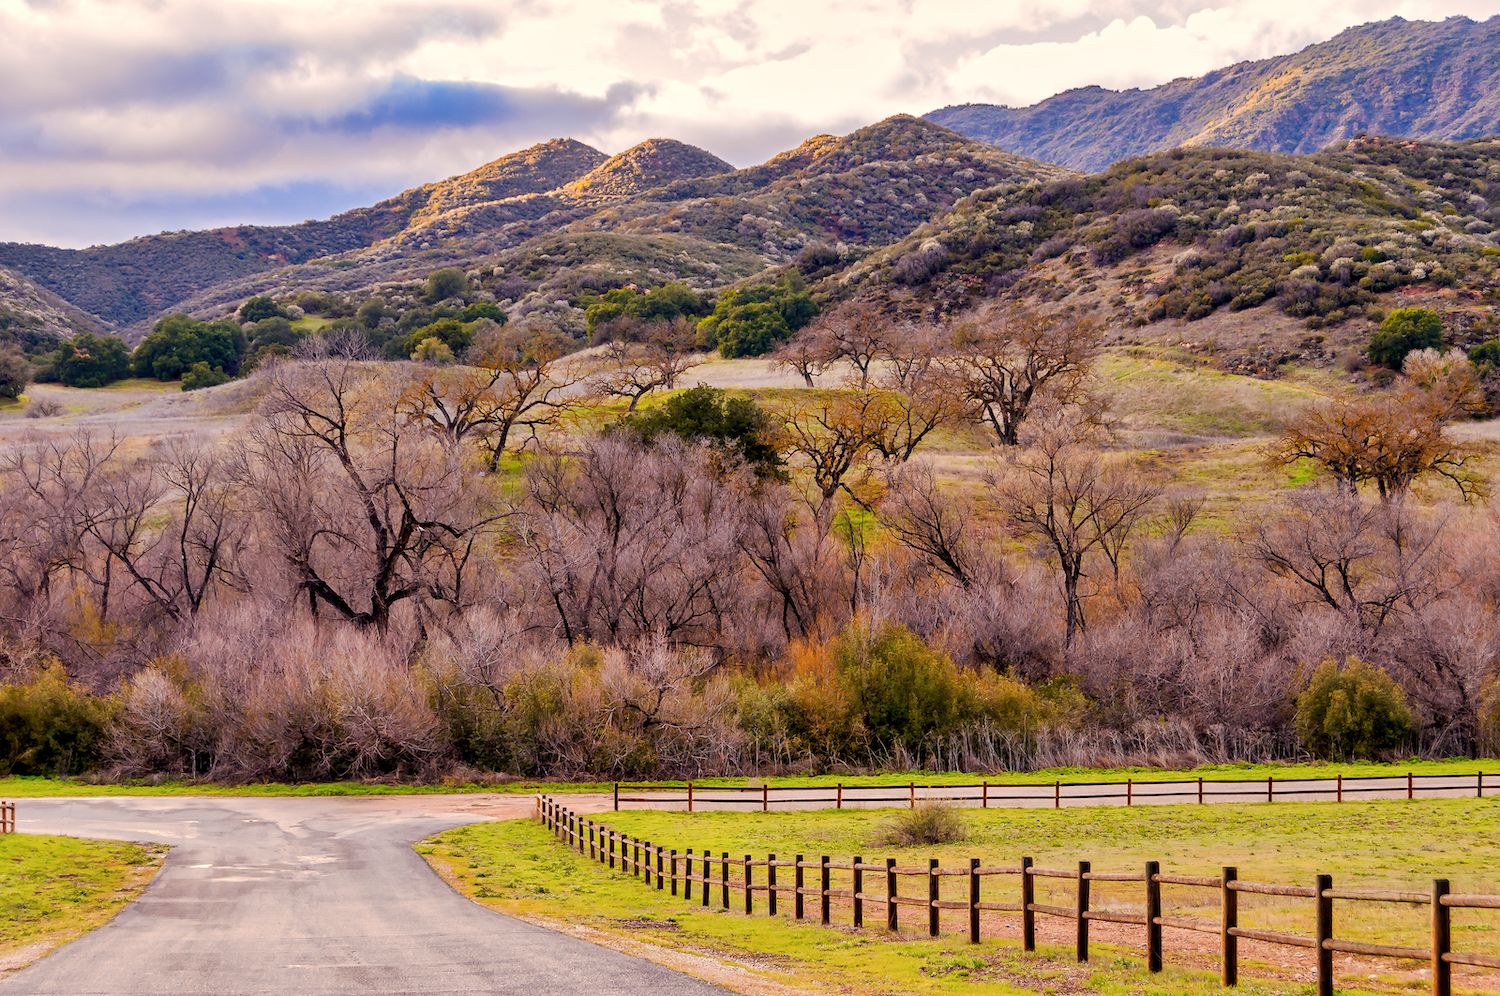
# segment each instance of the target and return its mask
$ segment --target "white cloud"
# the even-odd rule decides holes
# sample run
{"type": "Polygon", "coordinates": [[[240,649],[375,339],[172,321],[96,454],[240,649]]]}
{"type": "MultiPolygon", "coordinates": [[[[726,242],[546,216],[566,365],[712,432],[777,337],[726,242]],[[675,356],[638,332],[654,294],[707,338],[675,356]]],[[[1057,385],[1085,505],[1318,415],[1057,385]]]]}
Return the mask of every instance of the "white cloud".
{"type": "Polygon", "coordinates": [[[739,164],[758,161],[818,131],[841,131],[901,111],[917,113],[964,100],[1028,103],[1076,85],[1149,86],[1237,61],[1293,51],[1351,25],[1398,14],[1411,18],[1500,13],[1500,0],[1000,0],[984,4],[937,0],[525,0],[501,6],[487,0],[238,0],[209,4],[179,0],[0,0],[0,237],[76,242],[134,235],[141,225],[204,224],[203,207],[172,213],[173,196],[214,205],[216,221],[274,220],[274,188],[390,190],[462,171],[497,155],[556,135],[570,135],[612,152],[656,134],[694,142],[739,164]]]}

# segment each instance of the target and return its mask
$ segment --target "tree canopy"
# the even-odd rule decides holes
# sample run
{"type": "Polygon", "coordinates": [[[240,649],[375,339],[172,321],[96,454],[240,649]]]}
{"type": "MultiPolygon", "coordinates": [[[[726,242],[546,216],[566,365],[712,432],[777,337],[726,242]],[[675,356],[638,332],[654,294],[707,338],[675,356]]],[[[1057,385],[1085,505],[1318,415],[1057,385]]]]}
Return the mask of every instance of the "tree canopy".
{"type": "Polygon", "coordinates": [[[698,324],[699,340],[707,348],[717,348],[725,358],[761,355],[772,350],[810,322],[818,310],[799,274],[792,273],[775,283],[727,291],[720,295],[713,311],[698,324]]]}
{"type": "Polygon", "coordinates": [[[245,335],[237,325],[230,321],[203,322],[182,314],[163,317],[135,349],[131,362],[135,375],[163,380],[179,379],[195,363],[204,363],[211,369],[219,369],[231,377],[238,373],[247,345],[245,335]]]}
{"type": "Polygon", "coordinates": [[[1395,309],[1388,314],[1371,338],[1368,351],[1371,361],[1395,370],[1400,370],[1407,354],[1419,349],[1441,349],[1443,342],[1443,329],[1441,316],[1429,309],[1412,307],[1395,309]]]}
{"type": "Polygon", "coordinates": [[[737,457],[763,477],[780,474],[782,459],[774,444],[771,419],[752,399],[728,397],[722,390],[700,385],[674,395],[659,406],[629,415],[620,425],[646,443],[652,443],[665,434],[672,434],[689,441],[707,441],[737,457]]]}
{"type": "Polygon", "coordinates": [[[67,386],[89,388],[101,387],[129,376],[131,363],[129,350],[123,341],[114,336],[97,336],[91,333],[84,333],[64,343],[59,348],[53,369],[58,381],[67,386]]]}

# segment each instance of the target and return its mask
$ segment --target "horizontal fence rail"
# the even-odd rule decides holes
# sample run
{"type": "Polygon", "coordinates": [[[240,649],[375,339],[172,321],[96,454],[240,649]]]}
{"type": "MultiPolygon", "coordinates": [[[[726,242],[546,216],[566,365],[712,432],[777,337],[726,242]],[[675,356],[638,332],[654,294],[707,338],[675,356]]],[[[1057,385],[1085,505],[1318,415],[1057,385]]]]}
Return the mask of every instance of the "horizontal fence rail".
{"type": "Polygon", "coordinates": [[[15,802],[0,801],[0,834],[7,834],[16,832],[16,806],[15,802]]]}
{"type": "Polygon", "coordinates": [[[1340,953],[1424,963],[1429,967],[1432,994],[1452,993],[1452,965],[1500,969],[1500,954],[1453,951],[1450,918],[1454,909],[1500,909],[1500,896],[1452,893],[1448,879],[1434,880],[1427,892],[1336,889],[1330,875],[1318,875],[1311,887],[1241,881],[1235,867],[1225,866],[1217,877],[1164,874],[1158,861],[1145,862],[1140,872],[1099,872],[1086,860],[1065,868],[1040,868],[1027,856],[1014,865],[987,866],[972,857],[964,865],[943,867],[935,857],[924,864],[898,865],[894,857],[870,861],[859,855],[837,863],[828,856],[738,856],[638,839],[573,811],[550,796],[537,796],[537,817],[560,842],[597,863],[641,880],[645,886],[704,907],[755,914],[758,897],[766,914],[774,917],[788,899],[794,920],[810,919],[815,907],[820,924],[831,924],[833,899],[846,901],[852,909],[852,926],[864,928],[867,905],[883,909],[885,930],[902,930],[902,908],[909,909],[931,938],[942,934],[942,912],[963,913],[968,942],[980,943],[983,912],[1019,914],[1023,950],[1035,951],[1038,915],[1072,922],[1076,960],[1089,960],[1090,924],[1100,922],[1140,927],[1148,970],[1159,973],[1164,963],[1163,930],[1181,930],[1217,936],[1222,985],[1238,985],[1239,939],[1315,951],[1317,993],[1334,993],[1333,954],[1340,953]],[[1334,936],[1334,902],[1426,907],[1431,942],[1425,947],[1374,944],[1334,936]],[[1238,913],[1241,893],[1308,900],[1311,930],[1305,935],[1241,926],[1238,913]],[[1163,886],[1211,891],[1218,897],[1218,920],[1165,913],[1163,886]],[[1101,908],[1093,902],[1092,883],[1134,883],[1140,901],[1131,908],[1101,908]],[[1062,882],[1073,898],[1067,906],[1038,903],[1036,881],[1062,882]],[[995,879],[1008,881],[1006,898],[987,895],[984,886],[995,879]]]}
{"type": "Polygon", "coordinates": [[[1120,804],[1306,801],[1342,801],[1363,798],[1449,798],[1494,796],[1500,783],[1493,772],[1453,775],[1397,775],[1243,779],[1194,778],[1186,780],[1028,783],[996,781],[946,785],[922,785],[913,781],[896,785],[738,786],[711,786],[627,783],[613,784],[613,803],[616,810],[633,806],[697,811],[708,808],[776,810],[826,808],[870,808],[940,802],[980,807],[1051,807],[1120,804]]]}

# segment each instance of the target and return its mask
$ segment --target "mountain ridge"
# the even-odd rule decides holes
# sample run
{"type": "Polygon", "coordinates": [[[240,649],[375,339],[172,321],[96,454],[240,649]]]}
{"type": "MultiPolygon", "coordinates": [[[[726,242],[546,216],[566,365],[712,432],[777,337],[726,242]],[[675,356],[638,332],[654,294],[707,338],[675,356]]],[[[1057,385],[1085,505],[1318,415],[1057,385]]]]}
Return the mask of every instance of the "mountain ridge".
{"type": "Polygon", "coordinates": [[[1408,21],[1397,18],[1349,28],[1330,39],[1288,55],[1237,64],[1151,88],[1116,91],[1094,86],[1069,90],[1027,107],[980,104],[952,105],[929,112],[925,118],[1016,152],[1094,173],[1122,159],[1178,146],[1209,145],[1308,154],[1363,133],[1459,142],[1500,132],[1500,14],[1481,21],[1455,16],[1442,21],[1408,21]]]}

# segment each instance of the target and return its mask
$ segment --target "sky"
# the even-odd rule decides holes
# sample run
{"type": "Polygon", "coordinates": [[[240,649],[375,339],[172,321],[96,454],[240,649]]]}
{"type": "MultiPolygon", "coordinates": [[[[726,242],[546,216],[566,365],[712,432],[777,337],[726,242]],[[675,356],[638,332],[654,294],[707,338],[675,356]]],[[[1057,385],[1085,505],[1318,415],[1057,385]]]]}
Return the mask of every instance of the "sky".
{"type": "Polygon", "coordinates": [[[249,222],[284,223],[325,216],[457,173],[551,137],[573,137],[611,154],[649,137],[673,137],[702,147],[740,166],[759,162],[819,132],[842,133],[898,112],[919,114],[954,102],[1028,104],[1075,86],[1146,87],[1240,61],[1293,52],[1353,25],[1398,15],[1413,19],[1500,14],[1500,0],[834,0],[0,0],[0,239],[78,247],[162,231],[249,222]]]}

